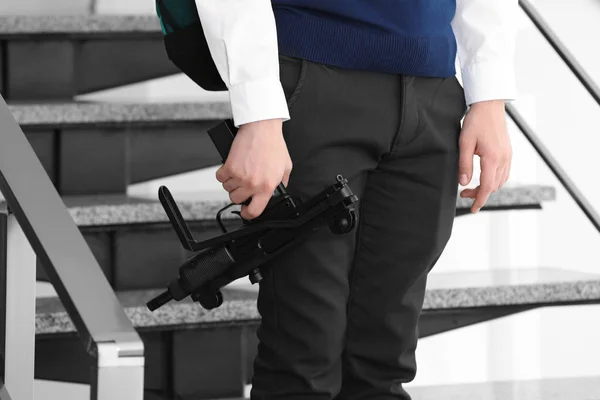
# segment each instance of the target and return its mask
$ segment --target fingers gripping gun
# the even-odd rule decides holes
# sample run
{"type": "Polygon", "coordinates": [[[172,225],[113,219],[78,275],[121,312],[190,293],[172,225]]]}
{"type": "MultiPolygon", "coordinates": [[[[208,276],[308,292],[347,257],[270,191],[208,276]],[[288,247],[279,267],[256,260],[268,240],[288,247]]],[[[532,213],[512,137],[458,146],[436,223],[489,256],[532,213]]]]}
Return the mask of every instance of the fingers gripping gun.
{"type": "MultiPolygon", "coordinates": [[[[152,312],[172,300],[180,301],[190,295],[193,301],[197,301],[206,309],[213,309],[219,307],[223,301],[221,289],[236,279],[248,276],[253,284],[261,281],[261,265],[300,242],[312,232],[326,226],[335,234],[345,234],[353,230],[356,222],[355,205],[358,199],[348,187],[346,179],[338,174],[336,182],[305,202],[287,192],[283,184],[279,185],[264,211],[259,217],[250,221],[243,220],[243,225],[235,231],[227,232],[221,219],[221,214],[235,204],[230,204],[218,212],[217,220],[224,234],[199,242],[194,239],[175,202],[167,188],[163,186],[159,189],[159,198],[177,235],[185,249],[196,253],[179,267],[179,276],[170,283],[167,290],[146,304],[152,312]]],[[[229,119],[208,132],[224,161],[225,161],[237,130],[229,119]]]]}

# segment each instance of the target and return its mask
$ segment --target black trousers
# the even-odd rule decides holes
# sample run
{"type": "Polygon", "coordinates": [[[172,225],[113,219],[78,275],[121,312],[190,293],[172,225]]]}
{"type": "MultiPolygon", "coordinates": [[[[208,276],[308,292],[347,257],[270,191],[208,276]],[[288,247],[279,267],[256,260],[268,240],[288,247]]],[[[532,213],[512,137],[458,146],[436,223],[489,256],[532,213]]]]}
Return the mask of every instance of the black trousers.
{"type": "Polygon", "coordinates": [[[428,78],[341,69],[280,55],[281,77],[292,118],[284,124],[284,136],[294,165],[288,188],[291,193],[309,197],[335,182],[336,174],[342,174],[359,198],[359,221],[356,232],[336,237],[327,229],[321,229],[300,246],[274,260],[266,271],[260,287],[258,307],[262,320],[258,335],[259,345],[253,380],[252,399],[410,399],[401,384],[411,381],[416,373],[415,352],[418,336],[417,325],[424,297],[427,275],[442,252],[450,236],[454,218],[458,185],[458,142],[461,120],[466,109],[462,87],[455,78],[428,78]]]}

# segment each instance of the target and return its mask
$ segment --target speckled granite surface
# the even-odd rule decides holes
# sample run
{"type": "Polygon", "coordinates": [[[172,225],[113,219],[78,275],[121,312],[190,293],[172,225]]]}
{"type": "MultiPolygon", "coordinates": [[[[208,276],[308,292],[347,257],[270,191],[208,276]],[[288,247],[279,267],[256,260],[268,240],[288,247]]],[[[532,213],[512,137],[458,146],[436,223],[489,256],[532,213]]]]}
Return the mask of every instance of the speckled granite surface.
{"type": "Polygon", "coordinates": [[[600,276],[577,272],[545,268],[526,270],[521,269],[511,270],[483,271],[475,271],[460,273],[434,273],[429,276],[427,294],[423,306],[425,310],[512,305],[571,302],[578,301],[600,301],[600,276]]]}
{"type": "MultiPolygon", "coordinates": [[[[222,306],[215,310],[208,311],[187,299],[179,303],[169,303],[153,313],[145,307],[145,303],[161,291],[156,290],[125,292],[117,294],[125,308],[125,312],[136,328],[150,329],[167,326],[176,328],[184,325],[188,328],[193,326],[223,323],[239,323],[251,321],[258,321],[260,317],[256,308],[256,292],[245,290],[228,289],[223,292],[226,300],[222,306]]],[[[75,331],[73,324],[57,298],[37,299],[36,309],[37,313],[35,322],[36,334],[66,333],[75,331]]]]}
{"type": "Polygon", "coordinates": [[[51,35],[84,35],[113,33],[151,33],[162,35],[157,17],[153,15],[47,15],[43,16],[0,16],[0,37],[7,37],[21,35],[51,35]]]}
{"type": "MultiPolygon", "coordinates": [[[[140,203],[138,204],[108,205],[84,207],[77,207],[69,208],[69,211],[76,222],[78,226],[99,226],[150,223],[169,222],[162,206],[158,203],[140,203]]],[[[188,221],[199,220],[214,219],[221,206],[212,202],[202,202],[191,204],[180,202],[178,204],[183,217],[188,221]],[[196,208],[196,212],[192,211],[196,208]]],[[[223,202],[223,207],[227,202],[223,202]]]]}
{"type": "Polygon", "coordinates": [[[61,104],[36,104],[10,105],[9,108],[16,121],[22,126],[28,127],[37,126],[101,125],[142,123],[146,125],[154,123],[189,122],[207,120],[220,120],[230,118],[231,114],[230,104],[226,102],[216,103],[99,103],[74,102],[61,104]]]}
{"type": "MultiPolygon", "coordinates": [[[[157,199],[135,198],[108,195],[100,197],[65,197],[64,201],[77,225],[82,226],[97,226],[118,225],[142,223],[155,223],[168,221],[166,214],[157,199]]],[[[555,190],[551,187],[530,185],[526,186],[507,187],[491,195],[485,210],[514,206],[533,205],[555,200],[555,190]]],[[[230,203],[224,193],[212,193],[181,196],[174,195],[182,214],[186,220],[214,220],[219,209],[230,203]]],[[[469,208],[473,200],[458,198],[457,203],[457,208],[469,208]]],[[[229,213],[225,213],[223,218],[238,218],[229,213]]],[[[5,205],[0,202],[0,210],[5,210],[5,205]]]]}
{"type": "MultiPolygon", "coordinates": [[[[556,192],[553,187],[533,185],[528,185],[518,186],[508,185],[497,192],[492,194],[486,204],[487,208],[510,206],[523,206],[539,204],[546,201],[552,201],[556,199],[556,192]]],[[[457,201],[457,208],[470,208],[474,200],[468,199],[464,199],[459,197],[457,201]]]]}
{"type": "Polygon", "coordinates": [[[407,390],[415,400],[600,400],[600,376],[593,377],[569,378],[556,379],[523,381],[491,382],[482,383],[425,387],[409,387],[407,390]]]}
{"type": "MultiPolygon", "coordinates": [[[[168,219],[162,206],[157,200],[140,198],[129,198],[122,196],[112,196],[103,199],[101,204],[96,203],[93,199],[85,198],[64,198],[65,203],[77,226],[99,226],[167,222],[168,219]],[[90,199],[94,203],[89,203],[90,199]]],[[[197,200],[183,200],[174,194],[175,199],[184,218],[189,221],[196,220],[215,220],[218,211],[230,203],[227,197],[215,198],[206,201],[203,196],[199,196],[197,200]]],[[[239,218],[228,212],[223,214],[223,218],[239,218]]]]}
{"type": "MultiPolygon", "coordinates": [[[[579,303],[587,301],[600,302],[600,276],[581,273],[548,269],[537,270],[500,270],[489,272],[462,272],[431,275],[424,303],[424,310],[465,308],[495,305],[524,305],[562,303],[579,303]]],[[[168,326],[172,328],[224,323],[257,322],[260,317],[256,308],[256,286],[234,286],[224,292],[225,302],[219,309],[207,311],[192,302],[171,303],[152,313],[146,309],[145,303],[160,291],[139,291],[119,293],[119,299],[124,306],[126,313],[136,328],[151,329],[168,326]]],[[[36,333],[45,334],[73,332],[74,328],[68,316],[56,298],[37,299],[36,333]]]]}

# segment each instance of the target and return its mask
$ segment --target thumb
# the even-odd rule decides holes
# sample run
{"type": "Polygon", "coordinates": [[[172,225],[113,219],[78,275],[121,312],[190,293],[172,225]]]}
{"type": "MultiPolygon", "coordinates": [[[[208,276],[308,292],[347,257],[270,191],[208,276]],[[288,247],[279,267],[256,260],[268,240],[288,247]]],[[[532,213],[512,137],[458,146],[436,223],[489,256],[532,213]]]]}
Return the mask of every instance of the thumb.
{"type": "Polygon", "coordinates": [[[469,184],[472,178],[473,172],[473,163],[474,155],[476,144],[476,140],[464,140],[460,142],[459,172],[459,182],[463,187],[469,184]]]}

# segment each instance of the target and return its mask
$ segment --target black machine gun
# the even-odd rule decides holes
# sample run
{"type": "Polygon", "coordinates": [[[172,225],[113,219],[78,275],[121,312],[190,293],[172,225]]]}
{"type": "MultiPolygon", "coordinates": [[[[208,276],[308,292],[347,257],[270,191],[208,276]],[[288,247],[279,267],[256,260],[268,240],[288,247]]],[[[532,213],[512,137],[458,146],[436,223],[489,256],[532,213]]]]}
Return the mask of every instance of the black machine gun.
{"type": "MultiPolygon", "coordinates": [[[[199,242],[194,239],[173,198],[168,189],[162,185],[159,190],[159,199],[184,249],[196,253],[179,267],[179,276],[170,283],[167,290],[146,304],[152,312],[172,300],[180,301],[191,295],[192,300],[200,303],[202,307],[209,310],[219,307],[223,301],[221,289],[237,279],[248,276],[253,284],[262,280],[261,268],[266,262],[300,242],[312,232],[323,227],[328,227],[333,234],[345,234],[352,231],[356,223],[355,207],[358,199],[349,188],[346,179],[338,175],[334,183],[318,194],[304,202],[299,198],[288,193],[283,184],[279,185],[264,211],[258,218],[249,221],[243,219],[243,225],[235,231],[227,232],[221,218],[222,213],[235,204],[230,204],[218,212],[217,221],[224,234],[199,242]]],[[[224,162],[226,159],[237,131],[230,119],[208,131],[224,162]]]]}

